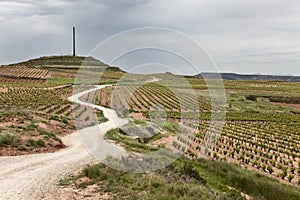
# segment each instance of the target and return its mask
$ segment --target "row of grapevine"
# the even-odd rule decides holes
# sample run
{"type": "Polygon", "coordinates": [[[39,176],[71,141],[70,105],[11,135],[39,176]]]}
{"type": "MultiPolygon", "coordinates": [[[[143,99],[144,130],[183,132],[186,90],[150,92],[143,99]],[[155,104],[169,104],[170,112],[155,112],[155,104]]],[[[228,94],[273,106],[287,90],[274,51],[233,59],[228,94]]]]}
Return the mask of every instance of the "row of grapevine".
{"type": "Polygon", "coordinates": [[[126,86],[111,87],[107,87],[97,92],[95,99],[97,99],[99,104],[111,107],[117,109],[127,109],[131,108],[135,112],[143,112],[148,111],[153,106],[161,105],[166,111],[185,112],[192,112],[198,109],[202,112],[207,112],[211,110],[210,102],[204,98],[200,96],[195,97],[191,95],[186,92],[177,90],[172,90],[160,85],[152,83],[148,83],[140,87],[126,86]]]}
{"type": "Polygon", "coordinates": [[[220,135],[217,144],[212,146],[211,149],[202,149],[209,125],[210,121],[203,121],[199,124],[199,129],[195,134],[193,138],[190,138],[190,151],[200,152],[201,149],[208,156],[218,160],[233,162],[236,162],[248,168],[270,174],[270,175],[295,184],[299,184],[300,168],[300,125],[294,123],[290,124],[274,122],[248,121],[227,121],[222,132],[219,131],[220,135]]]}
{"type": "Polygon", "coordinates": [[[238,163],[243,166],[249,168],[259,171],[295,184],[299,183],[300,167],[300,134],[299,115],[279,113],[272,114],[264,113],[228,113],[224,129],[218,125],[209,129],[210,121],[210,113],[211,107],[210,102],[200,96],[197,97],[201,115],[200,118],[205,120],[200,120],[194,116],[192,111],[188,108],[196,102],[193,96],[183,91],[169,90],[168,88],[152,83],[148,83],[138,88],[129,85],[120,87],[110,87],[100,90],[96,94],[97,103],[117,109],[125,108],[127,109],[131,108],[133,112],[140,112],[144,113],[150,109],[152,105],[162,105],[169,115],[178,120],[179,120],[183,112],[191,116],[190,122],[185,122],[184,126],[189,127],[195,130],[193,137],[188,135],[175,138],[170,146],[177,152],[186,152],[186,155],[191,158],[197,158],[201,152],[214,159],[238,163]],[[183,105],[179,104],[183,101],[183,105]],[[206,133],[210,130],[210,134],[206,133]]]}
{"type": "Polygon", "coordinates": [[[46,79],[48,76],[49,72],[50,71],[36,68],[30,68],[23,66],[4,66],[0,67],[0,76],[5,77],[25,78],[34,79],[46,79]]]}
{"type": "MultiPolygon", "coordinates": [[[[18,83],[22,83],[23,84],[25,83],[26,85],[29,84],[27,85],[32,84],[37,84],[45,82],[45,80],[37,79],[18,79],[18,83]]],[[[0,82],[1,84],[10,83],[16,83],[16,79],[15,78],[1,77],[1,74],[0,77],[0,82]]]]}
{"type": "Polygon", "coordinates": [[[72,103],[67,100],[62,99],[61,97],[68,94],[71,94],[71,88],[64,88],[56,90],[45,89],[25,88],[7,88],[7,90],[0,92],[0,103],[4,106],[9,107],[13,107],[31,110],[35,110],[49,114],[54,115],[61,115],[70,116],[72,108],[72,103]]]}

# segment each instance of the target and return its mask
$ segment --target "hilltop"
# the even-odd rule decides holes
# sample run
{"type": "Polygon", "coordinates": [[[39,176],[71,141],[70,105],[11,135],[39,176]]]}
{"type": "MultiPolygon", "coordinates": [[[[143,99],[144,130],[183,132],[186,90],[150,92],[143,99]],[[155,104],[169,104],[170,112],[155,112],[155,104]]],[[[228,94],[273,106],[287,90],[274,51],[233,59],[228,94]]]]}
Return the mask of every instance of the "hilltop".
{"type": "Polygon", "coordinates": [[[78,69],[83,66],[88,67],[101,67],[107,69],[105,70],[114,71],[121,71],[121,69],[117,67],[112,67],[95,58],[91,57],[79,56],[75,56],[64,55],[60,56],[43,56],[38,58],[30,59],[30,60],[12,64],[8,65],[9,66],[23,66],[37,68],[56,68],[56,67],[61,69],[65,68],[66,69],[78,69]]]}
{"type": "Polygon", "coordinates": [[[30,59],[30,60],[13,64],[10,65],[23,65],[29,67],[39,66],[56,65],[65,65],[80,66],[84,62],[90,65],[91,66],[107,66],[107,65],[100,61],[92,57],[76,56],[69,56],[66,55],[62,56],[43,56],[39,58],[30,59]]]}
{"type": "Polygon", "coordinates": [[[38,87],[40,87],[40,83],[46,83],[50,86],[58,85],[73,84],[75,80],[75,77],[79,74],[84,75],[90,80],[92,75],[102,74],[102,80],[110,82],[121,76],[124,72],[119,68],[110,66],[97,59],[92,57],[76,56],[43,56],[43,57],[31,59],[26,61],[5,65],[0,66],[0,82],[7,83],[21,84],[25,82],[33,84],[38,87]]]}

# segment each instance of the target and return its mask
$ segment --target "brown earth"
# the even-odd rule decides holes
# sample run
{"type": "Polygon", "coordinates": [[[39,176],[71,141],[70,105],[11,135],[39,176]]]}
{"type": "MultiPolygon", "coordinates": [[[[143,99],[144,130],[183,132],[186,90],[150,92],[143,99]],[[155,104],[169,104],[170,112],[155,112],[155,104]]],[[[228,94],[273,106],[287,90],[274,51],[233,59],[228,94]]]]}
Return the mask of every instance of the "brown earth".
{"type": "Polygon", "coordinates": [[[74,129],[71,121],[67,124],[58,121],[52,120],[46,120],[48,115],[41,115],[30,113],[27,115],[22,115],[12,116],[6,117],[1,119],[0,126],[0,131],[12,134],[17,137],[17,141],[15,145],[5,145],[0,148],[0,156],[15,156],[32,154],[45,153],[52,153],[60,149],[65,148],[65,146],[62,142],[57,139],[41,134],[39,131],[40,128],[50,131],[58,137],[61,137],[70,133],[74,131],[74,129]],[[31,124],[33,124],[37,127],[32,130],[26,130],[26,127],[31,124]],[[39,140],[44,141],[44,144],[39,146],[35,142],[39,140]],[[44,120],[46,122],[40,122],[44,120]],[[31,120],[34,119],[34,121],[31,120]]]}
{"type": "MultiPolygon", "coordinates": [[[[46,200],[69,199],[67,200],[107,200],[112,199],[112,194],[107,193],[99,192],[99,186],[95,184],[93,185],[89,185],[85,188],[75,189],[73,189],[77,187],[73,184],[71,185],[66,187],[62,187],[60,188],[54,193],[47,194],[43,199],[46,200]]],[[[75,184],[79,184],[84,181],[83,179],[79,179],[75,184]]]]}
{"type": "Polygon", "coordinates": [[[46,153],[52,153],[56,151],[65,147],[63,144],[55,140],[51,140],[46,143],[44,147],[34,148],[29,147],[25,147],[26,144],[29,139],[33,140],[32,139],[34,138],[24,137],[20,137],[20,146],[24,147],[24,150],[18,149],[19,147],[5,146],[0,149],[0,156],[16,156],[33,154],[46,153]]]}
{"type": "Polygon", "coordinates": [[[292,108],[300,110],[300,104],[295,104],[281,103],[273,103],[280,106],[282,106],[292,108]]]}

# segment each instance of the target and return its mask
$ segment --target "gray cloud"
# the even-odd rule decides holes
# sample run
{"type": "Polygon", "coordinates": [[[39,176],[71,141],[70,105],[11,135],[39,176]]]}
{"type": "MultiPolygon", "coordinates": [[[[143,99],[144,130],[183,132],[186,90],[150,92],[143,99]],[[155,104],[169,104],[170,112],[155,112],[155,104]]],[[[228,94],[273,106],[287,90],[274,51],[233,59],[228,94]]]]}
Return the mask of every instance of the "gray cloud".
{"type": "MultiPolygon", "coordinates": [[[[180,0],[112,0],[108,1],[100,0],[35,0],[19,1],[14,0],[10,1],[0,1],[0,63],[5,64],[43,55],[71,54],[71,27],[76,25],[78,34],[78,54],[87,55],[95,46],[108,37],[121,31],[133,28],[149,26],[165,27],[177,30],[188,35],[204,46],[217,64],[220,71],[230,71],[244,73],[287,73],[300,75],[299,65],[300,61],[300,31],[299,27],[300,17],[300,2],[296,0],[266,0],[262,1],[256,0],[251,1],[229,0],[225,1],[193,0],[184,1],[180,0]]],[[[136,63],[142,63],[142,59],[136,63]]],[[[175,62],[173,66],[179,66],[175,62]]]]}

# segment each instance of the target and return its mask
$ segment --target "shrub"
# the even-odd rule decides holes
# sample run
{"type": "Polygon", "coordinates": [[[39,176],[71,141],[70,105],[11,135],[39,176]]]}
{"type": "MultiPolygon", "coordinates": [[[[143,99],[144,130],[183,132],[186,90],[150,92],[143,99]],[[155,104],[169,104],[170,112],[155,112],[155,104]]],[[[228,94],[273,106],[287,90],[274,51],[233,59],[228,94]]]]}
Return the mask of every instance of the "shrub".
{"type": "Polygon", "coordinates": [[[31,131],[35,130],[37,126],[35,124],[31,123],[31,124],[25,127],[24,130],[27,131],[31,131]]]}
{"type": "Polygon", "coordinates": [[[271,175],[273,172],[274,172],[272,166],[268,166],[267,169],[271,175]]]}
{"type": "Polygon", "coordinates": [[[194,169],[192,165],[190,164],[184,164],[182,171],[182,173],[189,176],[194,178],[200,182],[200,183],[205,184],[206,184],[206,181],[200,176],[198,171],[194,169]]]}
{"type": "Polygon", "coordinates": [[[19,139],[16,135],[8,133],[3,133],[5,134],[0,134],[0,147],[4,146],[5,145],[9,145],[16,146],[19,141],[19,139]]]}
{"type": "Polygon", "coordinates": [[[31,147],[44,147],[45,146],[45,142],[41,139],[37,140],[34,140],[30,139],[29,141],[28,139],[26,146],[31,147]]]}
{"type": "Polygon", "coordinates": [[[294,175],[290,174],[287,178],[290,183],[294,177],[294,175]]]}
{"type": "Polygon", "coordinates": [[[36,141],[35,140],[36,145],[41,147],[45,146],[45,142],[41,139],[40,139],[36,141]]]}
{"type": "Polygon", "coordinates": [[[246,98],[248,100],[253,101],[257,101],[257,96],[251,95],[247,95],[246,98]]]}
{"type": "Polygon", "coordinates": [[[293,175],[295,171],[295,167],[293,165],[291,168],[291,172],[293,175]]]}
{"type": "Polygon", "coordinates": [[[53,139],[59,142],[62,142],[61,139],[56,136],[52,131],[41,128],[38,128],[38,130],[42,136],[43,135],[48,136],[48,137],[53,139]]]}
{"type": "Polygon", "coordinates": [[[278,174],[278,178],[279,176],[283,181],[284,179],[287,175],[287,171],[285,168],[282,173],[278,174]]]}
{"type": "Polygon", "coordinates": [[[265,171],[266,169],[266,165],[264,164],[260,167],[265,171]]]}
{"type": "Polygon", "coordinates": [[[93,166],[90,166],[84,169],[83,173],[84,175],[85,176],[91,179],[94,179],[99,177],[100,175],[100,167],[97,165],[93,166]]]}

